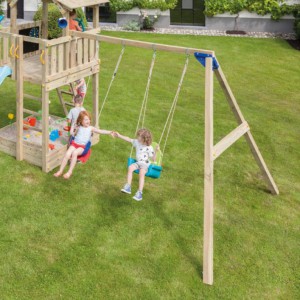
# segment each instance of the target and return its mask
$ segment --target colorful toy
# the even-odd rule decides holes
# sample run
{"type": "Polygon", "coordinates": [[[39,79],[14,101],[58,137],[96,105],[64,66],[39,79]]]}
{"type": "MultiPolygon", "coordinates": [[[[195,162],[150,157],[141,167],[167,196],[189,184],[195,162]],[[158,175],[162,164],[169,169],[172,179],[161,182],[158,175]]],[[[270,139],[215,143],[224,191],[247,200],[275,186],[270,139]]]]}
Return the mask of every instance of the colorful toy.
{"type": "Polygon", "coordinates": [[[59,132],[56,128],[55,130],[52,130],[49,136],[50,140],[52,141],[56,141],[59,137],[59,132]]]}
{"type": "Polygon", "coordinates": [[[37,119],[34,117],[28,117],[27,120],[30,125],[31,126],[35,126],[36,124],[37,119]]]}
{"type": "Polygon", "coordinates": [[[49,148],[50,150],[54,150],[55,149],[55,145],[53,144],[49,144],[49,148]]]}

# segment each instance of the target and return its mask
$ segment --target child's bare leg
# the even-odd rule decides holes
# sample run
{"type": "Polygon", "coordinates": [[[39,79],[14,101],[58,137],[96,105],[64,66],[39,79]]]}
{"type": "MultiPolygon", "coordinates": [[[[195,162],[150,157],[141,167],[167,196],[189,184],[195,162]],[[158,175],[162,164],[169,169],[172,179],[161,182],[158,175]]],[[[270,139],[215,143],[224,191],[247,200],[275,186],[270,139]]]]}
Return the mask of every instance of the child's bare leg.
{"type": "Polygon", "coordinates": [[[144,169],[140,169],[139,174],[139,191],[142,192],[144,187],[145,178],[146,170],[144,169]]]}
{"type": "Polygon", "coordinates": [[[127,179],[127,183],[131,186],[132,181],[133,173],[137,168],[138,167],[134,164],[130,165],[128,168],[127,179]]]}
{"type": "Polygon", "coordinates": [[[62,161],[59,171],[54,174],[55,177],[58,177],[62,175],[63,171],[67,164],[69,159],[71,158],[72,153],[73,153],[75,149],[76,151],[75,147],[71,146],[70,146],[65,155],[62,161]]]}
{"type": "Polygon", "coordinates": [[[68,171],[64,176],[65,179],[69,179],[72,174],[74,168],[77,162],[77,160],[78,156],[79,156],[83,153],[84,149],[83,148],[79,148],[74,151],[73,151],[71,159],[70,167],[68,171]]]}

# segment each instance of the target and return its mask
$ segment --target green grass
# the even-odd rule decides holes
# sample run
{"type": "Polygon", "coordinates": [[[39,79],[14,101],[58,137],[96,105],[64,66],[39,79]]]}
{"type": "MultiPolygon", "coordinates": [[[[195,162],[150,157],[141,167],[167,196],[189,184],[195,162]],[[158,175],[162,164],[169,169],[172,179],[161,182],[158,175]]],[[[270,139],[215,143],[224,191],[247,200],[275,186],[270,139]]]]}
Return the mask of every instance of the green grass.
{"type": "MultiPolygon", "coordinates": [[[[126,160],[130,150],[130,145],[103,135],[100,143],[94,147],[91,159],[86,165],[77,167],[71,181],[57,180],[50,174],[45,174],[38,168],[0,153],[0,189],[1,193],[0,212],[0,299],[299,299],[299,255],[300,145],[299,140],[300,116],[300,52],[294,51],[284,40],[219,37],[206,37],[121,33],[104,33],[111,35],[148,41],[214,50],[280,191],[278,198],[270,195],[245,141],[241,139],[215,162],[215,230],[214,267],[215,281],[213,286],[202,285],[203,207],[204,69],[192,57],[179,101],[164,160],[164,171],[160,180],[147,180],[143,200],[139,203],[120,193],[126,174],[126,160]]],[[[146,83],[152,51],[127,47],[120,69],[101,119],[101,128],[114,129],[126,135],[133,135],[146,83]]],[[[146,124],[158,139],[178,83],[185,59],[184,55],[171,54],[159,52],[150,93],[146,124]]],[[[215,84],[215,143],[237,125],[220,88],[215,84]]],[[[102,63],[100,79],[100,95],[102,100],[120,51],[120,46],[103,44],[100,51],[102,63]]],[[[1,87],[0,127],[8,123],[7,114],[15,111],[15,84],[8,79],[1,87]]],[[[51,113],[62,116],[62,109],[54,92],[51,96],[51,113]]],[[[40,89],[26,84],[26,92],[38,94],[40,89]]],[[[85,108],[91,109],[91,93],[89,90],[85,108]]],[[[35,103],[27,102],[28,109],[40,109],[35,103]]],[[[134,190],[138,184],[135,176],[134,190]]]]}

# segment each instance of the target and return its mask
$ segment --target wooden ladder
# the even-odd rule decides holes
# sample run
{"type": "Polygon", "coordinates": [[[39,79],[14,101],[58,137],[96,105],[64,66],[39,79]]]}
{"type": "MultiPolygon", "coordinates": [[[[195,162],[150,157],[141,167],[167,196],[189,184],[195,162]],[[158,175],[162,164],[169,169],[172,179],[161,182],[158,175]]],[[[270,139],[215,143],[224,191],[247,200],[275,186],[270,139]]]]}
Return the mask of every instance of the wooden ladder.
{"type": "Polygon", "coordinates": [[[70,87],[70,90],[65,90],[60,87],[56,89],[57,91],[58,96],[61,104],[63,108],[64,112],[66,116],[68,115],[68,111],[67,106],[74,107],[74,103],[69,101],[65,101],[63,95],[67,95],[72,97],[72,100],[75,95],[76,95],[74,87],[72,83],[71,83],[66,86],[70,87]]]}

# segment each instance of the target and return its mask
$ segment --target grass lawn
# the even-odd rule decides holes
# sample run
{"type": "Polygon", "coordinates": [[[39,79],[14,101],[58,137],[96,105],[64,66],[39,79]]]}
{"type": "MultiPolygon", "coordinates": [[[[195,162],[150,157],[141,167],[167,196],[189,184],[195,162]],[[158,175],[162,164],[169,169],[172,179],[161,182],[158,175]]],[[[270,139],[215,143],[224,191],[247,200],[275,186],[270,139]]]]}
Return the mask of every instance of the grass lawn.
{"type": "MultiPolygon", "coordinates": [[[[278,198],[267,192],[265,183],[244,139],[240,140],[215,162],[215,232],[214,267],[215,281],[213,287],[202,284],[204,97],[204,68],[192,57],[179,101],[164,160],[164,171],[160,180],[147,180],[142,203],[120,193],[120,188],[125,183],[127,157],[130,151],[130,144],[103,135],[100,143],[93,148],[91,160],[85,165],[77,167],[71,180],[58,179],[25,162],[18,162],[12,157],[0,153],[0,233],[0,299],[300,299],[299,267],[300,135],[300,96],[299,92],[300,72],[300,52],[294,51],[284,40],[223,37],[206,37],[105,32],[104,34],[161,43],[214,50],[245,116],[260,149],[280,190],[278,198]]],[[[103,129],[114,129],[126,135],[133,136],[148,74],[152,51],[128,47],[100,122],[103,129]]],[[[159,52],[152,80],[146,124],[158,140],[178,83],[185,59],[184,55],[159,52]]],[[[234,118],[215,80],[215,142],[236,127],[234,118]]],[[[100,80],[100,97],[103,98],[120,51],[121,46],[102,44],[100,51],[102,62],[100,80]]],[[[7,114],[15,111],[15,83],[8,79],[1,87],[0,127],[8,124],[7,114]]],[[[51,96],[51,114],[62,115],[63,111],[54,92],[51,96]]],[[[26,84],[24,92],[38,94],[39,87],[26,84]]],[[[29,109],[39,110],[38,105],[30,101],[25,105],[29,109]]],[[[87,92],[86,108],[91,109],[91,92],[87,92]]],[[[134,192],[138,184],[135,176],[134,192]]]]}

